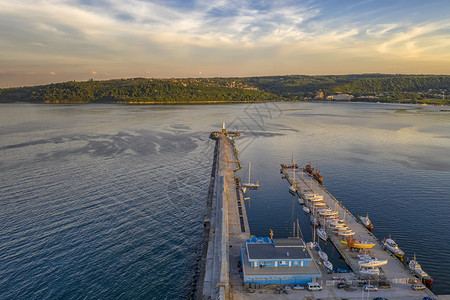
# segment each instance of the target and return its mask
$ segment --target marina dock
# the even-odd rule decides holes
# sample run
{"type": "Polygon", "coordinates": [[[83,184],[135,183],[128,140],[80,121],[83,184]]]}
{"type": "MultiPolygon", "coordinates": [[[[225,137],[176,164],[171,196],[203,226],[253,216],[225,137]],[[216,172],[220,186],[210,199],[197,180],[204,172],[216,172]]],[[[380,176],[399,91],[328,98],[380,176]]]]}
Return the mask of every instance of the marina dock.
{"type": "MultiPolygon", "coordinates": [[[[205,232],[204,246],[200,274],[195,295],[196,299],[323,299],[360,299],[364,292],[357,282],[365,278],[377,281],[375,277],[365,277],[359,274],[357,253],[349,250],[347,246],[341,247],[340,239],[331,232],[327,232],[331,241],[353,272],[349,274],[328,274],[324,266],[314,263],[319,260],[316,251],[311,251],[300,241],[263,238],[251,237],[240,179],[236,177],[235,172],[240,169],[240,163],[233,139],[238,133],[228,133],[224,128],[221,132],[213,132],[210,137],[215,140],[215,150],[207,203],[207,212],[204,220],[205,232]],[[319,282],[324,289],[320,291],[313,291],[286,289],[287,284],[278,285],[274,279],[284,275],[297,276],[319,282]],[[262,249],[271,249],[289,257],[277,262],[272,259],[271,266],[258,265],[270,263],[263,258],[252,268],[248,258],[254,258],[256,248],[250,248],[249,243],[262,249]],[[345,276],[351,285],[350,289],[337,289],[333,276],[345,276]],[[252,276],[257,278],[252,279],[260,282],[265,280],[265,284],[243,283],[252,276]],[[303,254],[297,257],[292,247],[299,249],[303,254]],[[288,253],[279,250],[289,248],[288,253]],[[304,265],[309,259],[309,264],[304,265]]],[[[382,260],[388,260],[388,264],[382,267],[381,275],[385,276],[392,284],[392,288],[369,293],[374,297],[380,296],[392,299],[421,299],[425,297],[438,298],[429,290],[415,291],[411,289],[411,284],[415,279],[406,267],[395,257],[383,249],[382,243],[362,225],[355,218],[349,211],[322,186],[305,174],[282,169],[282,173],[295,189],[301,199],[306,200],[305,194],[312,191],[324,195],[324,200],[329,207],[338,210],[340,216],[356,234],[354,238],[375,243],[376,245],[365,253],[382,260]]]]}
{"type": "MultiPolygon", "coordinates": [[[[337,235],[327,228],[326,229],[328,237],[352,271],[356,275],[361,279],[370,280],[374,282],[378,282],[381,275],[393,284],[402,284],[409,285],[417,280],[402,262],[390,252],[384,249],[384,245],[345,208],[343,204],[339,201],[320,184],[312,178],[310,174],[302,170],[294,172],[290,169],[286,169],[282,168],[282,173],[290,184],[295,187],[298,197],[306,203],[308,201],[305,194],[312,193],[323,195],[323,200],[329,208],[338,211],[340,220],[344,220],[347,225],[355,234],[351,237],[358,240],[376,244],[370,249],[361,249],[359,253],[352,250],[346,245],[341,244],[342,237],[337,235]],[[358,263],[359,259],[358,254],[363,254],[372,256],[380,260],[388,260],[387,264],[380,267],[380,275],[372,275],[360,274],[360,267],[358,263]]],[[[426,289],[420,292],[423,293],[423,297],[427,296],[435,297],[430,290],[426,289]]],[[[413,295],[420,296],[421,294],[417,291],[413,295]]]]}

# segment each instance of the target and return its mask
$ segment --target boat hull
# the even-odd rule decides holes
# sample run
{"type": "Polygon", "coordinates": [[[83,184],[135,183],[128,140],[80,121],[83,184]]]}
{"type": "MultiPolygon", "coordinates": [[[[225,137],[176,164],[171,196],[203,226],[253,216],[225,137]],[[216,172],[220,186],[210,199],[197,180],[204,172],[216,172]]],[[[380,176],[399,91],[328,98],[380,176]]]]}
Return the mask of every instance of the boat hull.
{"type": "Polygon", "coordinates": [[[352,241],[349,242],[345,240],[341,240],[341,245],[345,245],[344,244],[351,248],[364,249],[370,249],[376,245],[375,243],[364,243],[360,241],[356,241],[352,242],[352,241]]]}

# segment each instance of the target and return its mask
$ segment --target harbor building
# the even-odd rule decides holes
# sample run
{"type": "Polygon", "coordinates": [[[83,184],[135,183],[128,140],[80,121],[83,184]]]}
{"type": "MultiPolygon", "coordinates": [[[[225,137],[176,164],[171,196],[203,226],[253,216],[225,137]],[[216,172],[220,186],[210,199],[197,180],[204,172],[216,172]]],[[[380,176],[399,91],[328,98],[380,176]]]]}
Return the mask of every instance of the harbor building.
{"type": "Polygon", "coordinates": [[[263,285],[274,284],[304,284],[308,282],[315,281],[322,276],[321,272],[309,253],[309,251],[302,239],[272,239],[268,237],[262,237],[258,238],[254,237],[247,240],[241,248],[242,270],[245,284],[259,284],[263,285]]]}

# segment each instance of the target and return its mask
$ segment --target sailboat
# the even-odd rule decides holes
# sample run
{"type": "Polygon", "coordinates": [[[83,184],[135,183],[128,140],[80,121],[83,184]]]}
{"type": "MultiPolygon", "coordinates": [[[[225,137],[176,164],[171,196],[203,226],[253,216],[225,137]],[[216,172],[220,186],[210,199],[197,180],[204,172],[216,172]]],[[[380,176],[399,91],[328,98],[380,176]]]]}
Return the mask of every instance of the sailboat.
{"type": "Polygon", "coordinates": [[[244,188],[246,191],[246,188],[253,189],[258,189],[259,187],[259,182],[253,183],[252,183],[250,179],[251,171],[251,162],[249,162],[249,168],[248,183],[241,185],[243,191],[245,194],[244,188]]]}
{"type": "Polygon", "coordinates": [[[324,227],[320,227],[316,229],[317,231],[318,236],[324,241],[327,241],[328,237],[328,236],[326,232],[324,227]]]}
{"type": "Polygon", "coordinates": [[[295,165],[293,160],[293,156],[292,159],[293,169],[292,184],[289,189],[289,192],[295,195],[296,193],[296,189],[295,184],[296,180],[295,175],[295,169],[296,171],[295,165]]]}

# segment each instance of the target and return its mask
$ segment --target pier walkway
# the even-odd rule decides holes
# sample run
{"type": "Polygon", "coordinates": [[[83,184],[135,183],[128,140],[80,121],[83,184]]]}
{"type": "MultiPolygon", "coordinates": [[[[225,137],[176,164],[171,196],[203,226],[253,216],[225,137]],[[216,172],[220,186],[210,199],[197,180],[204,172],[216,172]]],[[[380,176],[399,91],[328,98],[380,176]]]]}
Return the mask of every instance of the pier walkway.
{"type": "Polygon", "coordinates": [[[212,134],[212,138],[216,139],[215,160],[213,168],[213,179],[210,188],[210,199],[208,199],[209,205],[205,224],[208,228],[207,250],[204,270],[204,274],[200,278],[201,282],[197,294],[197,299],[231,299],[231,285],[243,285],[242,278],[239,271],[240,253],[240,247],[246,239],[250,239],[250,233],[243,197],[241,190],[237,187],[234,172],[239,164],[235,148],[233,142],[223,133],[216,132],[212,134]]]}

